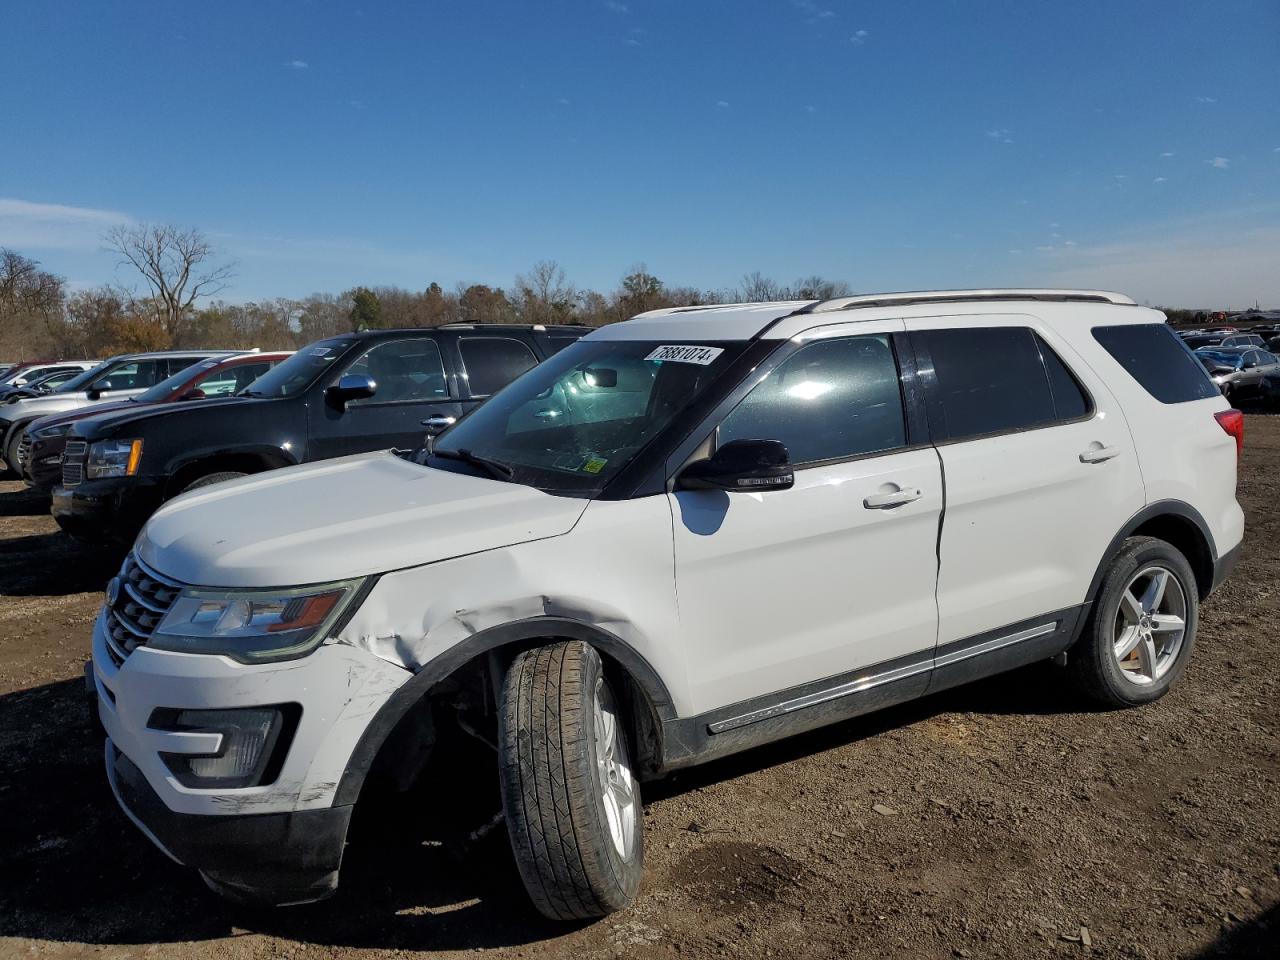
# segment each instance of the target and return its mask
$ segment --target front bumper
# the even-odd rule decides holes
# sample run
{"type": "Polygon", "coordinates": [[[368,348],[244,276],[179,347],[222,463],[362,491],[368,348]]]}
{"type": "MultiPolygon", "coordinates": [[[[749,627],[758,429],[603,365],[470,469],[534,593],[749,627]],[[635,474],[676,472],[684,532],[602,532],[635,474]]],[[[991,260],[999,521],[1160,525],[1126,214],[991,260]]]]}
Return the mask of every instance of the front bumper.
{"type": "Polygon", "coordinates": [[[149,517],[163,502],[160,481],[145,477],[127,477],[85,481],[73,487],[54,486],[51,511],[60,528],[77,539],[95,543],[131,544],[149,517]]]}
{"type": "Polygon", "coordinates": [[[66,445],[66,435],[43,440],[33,439],[25,461],[23,479],[29,489],[48,495],[62,480],[61,456],[66,445]]]}
{"type": "Polygon", "coordinates": [[[349,645],[329,642],[305,658],[273,664],[240,665],[225,657],[176,653],[140,646],[122,659],[108,648],[103,613],[95,624],[90,680],[107,744],[107,774],[121,807],[152,841],[177,862],[199,869],[214,888],[238,899],[280,904],[317,899],[334,890],[352,807],[335,804],[336,789],[358,741],[376,711],[412,674],[349,645]],[[151,727],[157,709],[223,709],[281,703],[299,704],[302,713],[278,772],[270,783],[241,788],[197,788],[180,784],[161,754],[210,754],[220,734],[151,727]]]}
{"type": "Polygon", "coordinates": [[[346,806],[282,813],[219,816],[177,813],[167,808],[143,775],[140,769],[108,739],[105,746],[107,775],[112,790],[123,811],[161,851],[180,864],[197,867],[215,889],[236,899],[278,905],[307,902],[329,896],[336,888],[352,807],[346,806]]]}

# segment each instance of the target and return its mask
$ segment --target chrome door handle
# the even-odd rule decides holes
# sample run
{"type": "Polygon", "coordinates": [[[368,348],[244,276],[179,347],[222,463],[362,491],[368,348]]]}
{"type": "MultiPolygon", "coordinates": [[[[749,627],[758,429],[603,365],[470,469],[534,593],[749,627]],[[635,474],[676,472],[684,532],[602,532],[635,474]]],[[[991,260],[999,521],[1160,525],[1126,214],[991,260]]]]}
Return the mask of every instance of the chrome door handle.
{"type": "Polygon", "coordinates": [[[1079,454],[1079,460],[1083,463],[1098,463],[1107,461],[1116,457],[1122,452],[1120,447],[1101,447],[1087,450],[1079,454]]]}
{"type": "Polygon", "coordinates": [[[897,507],[920,499],[923,495],[921,489],[905,489],[868,496],[864,500],[864,507],[871,509],[883,509],[897,507]]]}

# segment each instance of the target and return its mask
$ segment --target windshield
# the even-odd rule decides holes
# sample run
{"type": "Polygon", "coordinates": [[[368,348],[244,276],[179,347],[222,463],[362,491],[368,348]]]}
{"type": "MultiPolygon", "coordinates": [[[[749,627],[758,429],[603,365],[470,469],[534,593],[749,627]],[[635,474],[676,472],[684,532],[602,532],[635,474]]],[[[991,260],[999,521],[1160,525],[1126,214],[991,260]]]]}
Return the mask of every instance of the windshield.
{"type": "Polygon", "coordinates": [[[725,370],[746,346],[745,342],[692,343],[586,340],[571,345],[498,392],[439,439],[429,463],[443,467],[442,460],[486,460],[498,463],[498,472],[515,482],[558,492],[597,492],[725,370]]]}
{"type": "Polygon", "coordinates": [[[53,393],[65,393],[83,389],[96,376],[110,367],[115,361],[111,359],[103,362],[81,373],[55,389],[53,393]]]}
{"type": "Polygon", "coordinates": [[[1207,368],[1222,367],[1239,368],[1244,360],[1241,355],[1202,350],[1197,353],[1203,363],[1207,368]]]}
{"type": "Polygon", "coordinates": [[[306,390],[344,351],[353,342],[349,337],[318,341],[301,349],[257,379],[247,388],[240,392],[242,396],[278,398],[296,395],[306,390]]]}

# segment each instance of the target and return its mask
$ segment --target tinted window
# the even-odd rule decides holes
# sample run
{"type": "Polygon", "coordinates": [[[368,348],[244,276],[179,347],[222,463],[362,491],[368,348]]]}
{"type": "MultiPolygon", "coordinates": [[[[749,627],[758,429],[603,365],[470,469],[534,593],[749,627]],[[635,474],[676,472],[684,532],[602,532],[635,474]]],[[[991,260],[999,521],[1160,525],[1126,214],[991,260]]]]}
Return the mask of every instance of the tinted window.
{"type": "Polygon", "coordinates": [[[720,445],[736,439],[775,439],[785,443],[792,463],[799,464],[843,458],[896,448],[906,444],[905,419],[895,359],[887,336],[862,336],[819,341],[802,348],[767,375],[722,422],[717,438],[720,445]]]}
{"type": "Polygon", "coordinates": [[[349,401],[348,405],[355,405],[404,401],[427,401],[443,399],[449,396],[440,351],[434,340],[424,338],[384,342],[378,344],[363,354],[347,369],[346,373],[371,377],[376,385],[376,392],[372,398],[349,401]]]}
{"type": "MultiPolygon", "coordinates": [[[[1054,422],[1057,416],[1037,337],[1029,328],[1003,327],[999,328],[958,328],[923,331],[912,335],[923,341],[932,357],[937,382],[934,411],[947,438],[954,439],[1019,430],[1054,422]]],[[[1069,406],[1069,393],[1063,403],[1069,406]]]]}
{"type": "Polygon", "coordinates": [[[537,359],[529,347],[521,341],[507,338],[463,338],[460,342],[460,348],[472,396],[487,396],[497,392],[521,374],[537,365],[537,359]]]}
{"type": "Polygon", "coordinates": [[[267,397],[278,397],[293,396],[305,390],[353,343],[347,339],[329,339],[315,342],[301,349],[254,382],[248,395],[267,397]]]}
{"type": "Polygon", "coordinates": [[[1148,393],[1163,403],[1176,403],[1218,397],[1220,393],[1201,365],[1165,324],[1142,324],[1093,328],[1094,337],[1148,393]]]}
{"type": "Polygon", "coordinates": [[[1055,418],[1060,421],[1079,419],[1087,415],[1092,409],[1091,400],[1078,381],[1061,359],[1043,339],[1034,335],[1045,366],[1054,406],[1055,418]]]}
{"type": "Polygon", "coordinates": [[[112,391],[121,390],[143,389],[154,385],[167,375],[161,365],[165,361],[149,360],[127,361],[114,365],[98,376],[92,384],[95,389],[112,391]]]}
{"type": "Polygon", "coordinates": [[[549,336],[549,346],[550,354],[553,355],[563,349],[577,342],[578,337],[554,336],[549,336]]]}

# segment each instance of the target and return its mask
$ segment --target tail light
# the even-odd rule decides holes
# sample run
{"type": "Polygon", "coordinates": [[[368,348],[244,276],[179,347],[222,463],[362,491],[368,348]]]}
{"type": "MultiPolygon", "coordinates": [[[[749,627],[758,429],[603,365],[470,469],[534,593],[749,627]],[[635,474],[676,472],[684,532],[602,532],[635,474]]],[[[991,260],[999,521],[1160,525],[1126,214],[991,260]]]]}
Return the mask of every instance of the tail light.
{"type": "Polygon", "coordinates": [[[1244,414],[1236,408],[1215,413],[1214,417],[1226,433],[1235,439],[1238,457],[1242,452],[1244,439],[1244,414]]]}

